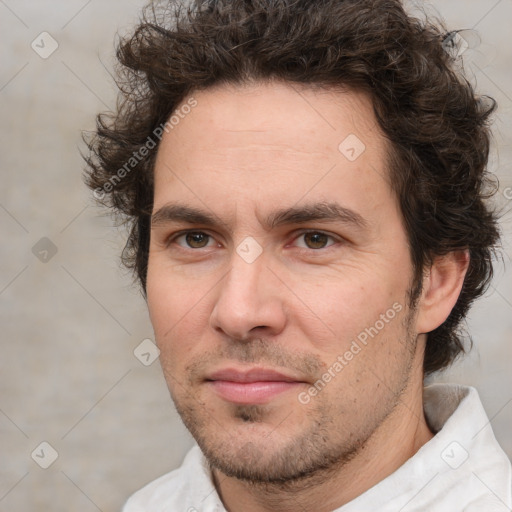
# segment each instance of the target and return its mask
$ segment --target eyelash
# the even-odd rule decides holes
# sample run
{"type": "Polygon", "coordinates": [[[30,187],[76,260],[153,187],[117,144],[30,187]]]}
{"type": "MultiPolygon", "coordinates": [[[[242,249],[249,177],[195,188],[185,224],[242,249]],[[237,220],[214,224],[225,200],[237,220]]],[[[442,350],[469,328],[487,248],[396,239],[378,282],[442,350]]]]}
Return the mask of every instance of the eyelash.
{"type": "MultiPolygon", "coordinates": [[[[327,237],[334,242],[322,248],[315,249],[304,247],[297,247],[300,251],[317,252],[324,251],[330,249],[334,245],[341,242],[342,240],[334,235],[320,230],[306,230],[298,233],[293,239],[294,242],[305,235],[310,234],[318,234],[327,236],[327,237]]],[[[197,230],[185,230],[171,235],[165,242],[166,247],[168,247],[178,239],[190,234],[201,234],[205,235],[211,239],[215,240],[215,237],[205,231],[197,230]]],[[[177,244],[180,249],[194,251],[198,251],[209,247],[202,247],[198,248],[186,247],[177,244]]]]}

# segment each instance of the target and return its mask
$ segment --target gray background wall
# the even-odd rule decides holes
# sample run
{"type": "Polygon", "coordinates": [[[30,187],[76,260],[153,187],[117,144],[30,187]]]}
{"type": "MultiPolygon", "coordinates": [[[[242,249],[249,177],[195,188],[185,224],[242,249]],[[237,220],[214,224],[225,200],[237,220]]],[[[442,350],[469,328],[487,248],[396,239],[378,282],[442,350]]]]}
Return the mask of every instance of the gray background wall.
{"type": "MultiPolygon", "coordinates": [[[[128,275],[117,264],[125,233],[114,230],[112,221],[96,208],[81,181],[80,132],[93,129],[95,113],[114,106],[115,92],[111,76],[114,34],[125,33],[137,18],[141,0],[67,0],[0,0],[0,103],[1,107],[0,272],[1,350],[0,367],[0,511],[117,511],[131,492],[178,465],[191,442],[170,401],[157,361],[146,367],[134,355],[133,350],[152,333],[144,303],[128,275]],[[49,32],[59,46],[48,58],[42,58],[31,46],[31,42],[44,57],[54,43],[41,32],[49,32]],[[47,470],[39,466],[50,463],[55,452],[41,442],[48,442],[59,456],[47,470]]],[[[499,100],[492,165],[502,180],[497,201],[503,209],[504,257],[489,292],[472,311],[469,325],[476,344],[469,358],[436,380],[452,380],[477,386],[497,436],[508,455],[512,457],[512,339],[512,264],[511,260],[512,188],[512,41],[511,36],[512,0],[437,0],[433,3],[452,28],[473,28],[480,33],[481,43],[464,54],[466,68],[482,90],[499,100]]]]}

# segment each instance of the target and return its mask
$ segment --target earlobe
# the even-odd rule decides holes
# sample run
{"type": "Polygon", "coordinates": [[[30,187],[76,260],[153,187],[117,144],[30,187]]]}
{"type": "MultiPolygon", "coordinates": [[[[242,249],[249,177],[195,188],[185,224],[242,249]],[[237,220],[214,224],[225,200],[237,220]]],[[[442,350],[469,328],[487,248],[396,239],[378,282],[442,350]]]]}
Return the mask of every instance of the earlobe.
{"type": "Polygon", "coordinates": [[[441,325],[449,315],[456,303],[461,291],[469,264],[469,250],[452,251],[446,255],[436,257],[424,277],[421,297],[418,303],[417,333],[429,333],[441,325]]]}

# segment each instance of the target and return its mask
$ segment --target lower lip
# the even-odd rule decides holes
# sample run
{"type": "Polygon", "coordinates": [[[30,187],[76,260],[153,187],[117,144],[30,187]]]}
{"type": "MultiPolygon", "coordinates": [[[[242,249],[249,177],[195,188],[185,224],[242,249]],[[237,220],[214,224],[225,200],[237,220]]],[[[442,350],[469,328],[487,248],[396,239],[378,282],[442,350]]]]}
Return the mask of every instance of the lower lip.
{"type": "Polygon", "coordinates": [[[246,382],[223,381],[219,380],[208,382],[219,396],[225,400],[233,403],[249,405],[250,404],[262,404],[266,403],[278,395],[284,392],[296,389],[302,383],[296,382],[270,381],[246,382]]]}

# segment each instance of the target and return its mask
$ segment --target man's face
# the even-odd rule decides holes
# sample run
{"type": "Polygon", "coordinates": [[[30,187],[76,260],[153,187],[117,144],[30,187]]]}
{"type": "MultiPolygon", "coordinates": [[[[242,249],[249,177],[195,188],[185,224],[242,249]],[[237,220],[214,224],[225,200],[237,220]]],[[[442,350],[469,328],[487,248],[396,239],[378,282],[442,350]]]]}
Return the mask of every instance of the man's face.
{"type": "Polygon", "coordinates": [[[156,164],[154,206],[147,281],[147,297],[164,373],[179,413],[212,464],[227,475],[256,480],[282,481],[303,476],[349,459],[391,418],[406,395],[412,377],[422,380],[414,327],[414,316],[408,306],[413,271],[397,201],[386,180],[386,142],[376,124],[369,99],[353,92],[320,92],[283,84],[243,86],[223,86],[193,94],[197,104],[162,140],[156,164]]]}

